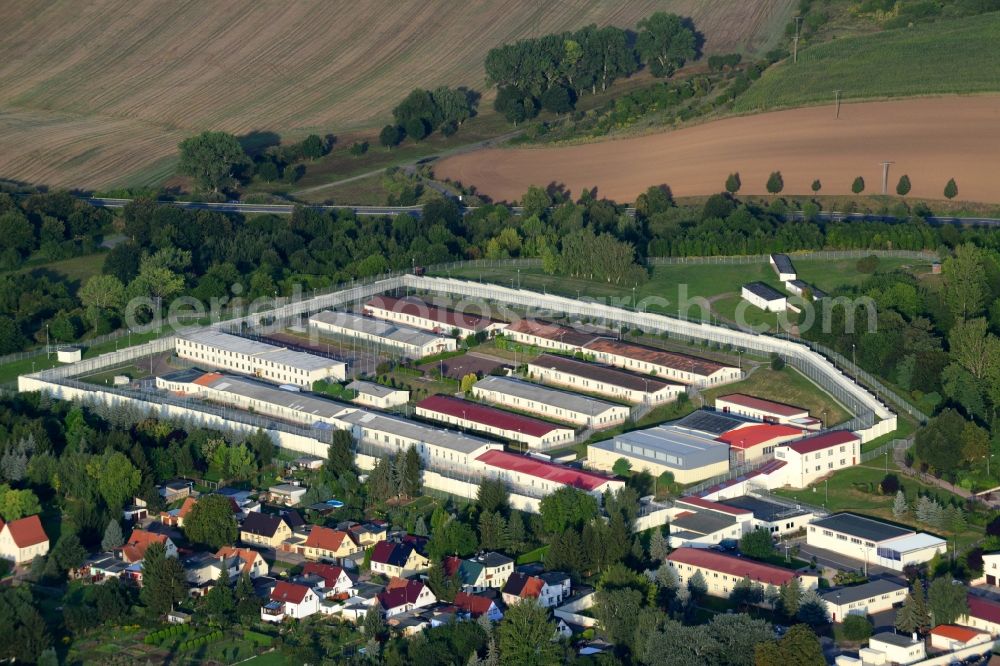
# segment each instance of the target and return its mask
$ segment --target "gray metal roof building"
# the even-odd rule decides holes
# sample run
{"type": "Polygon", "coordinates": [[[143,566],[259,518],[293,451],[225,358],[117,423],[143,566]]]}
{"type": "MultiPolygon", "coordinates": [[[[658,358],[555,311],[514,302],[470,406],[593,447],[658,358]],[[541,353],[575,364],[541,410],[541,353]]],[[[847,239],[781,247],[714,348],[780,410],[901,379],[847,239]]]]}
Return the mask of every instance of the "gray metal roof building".
{"type": "Polygon", "coordinates": [[[672,423],[651,428],[624,433],[610,440],[591,445],[611,451],[624,453],[653,462],[681,469],[694,469],[716,463],[729,461],[729,446],[704,433],[672,423]]]}
{"type": "Polygon", "coordinates": [[[358,410],[340,417],[340,420],[353,426],[358,426],[378,432],[445,448],[468,455],[488,446],[492,448],[500,448],[499,444],[475,436],[467,435],[451,430],[436,428],[417,422],[377,412],[358,410]]]}
{"type": "Polygon", "coordinates": [[[788,273],[795,274],[796,270],[790,258],[785,254],[771,254],[770,258],[776,270],[780,273],[788,273]]]}
{"type": "Polygon", "coordinates": [[[367,335],[384,339],[400,345],[420,347],[437,342],[443,337],[429,332],[347,312],[324,311],[310,316],[310,322],[314,321],[333,325],[367,335]]]}
{"type": "Polygon", "coordinates": [[[834,589],[828,591],[820,595],[822,599],[838,605],[854,603],[885,594],[889,594],[907,588],[904,584],[888,579],[876,579],[863,584],[834,589]]]}
{"type": "Polygon", "coordinates": [[[743,285],[743,289],[767,301],[775,301],[785,299],[785,295],[769,285],[759,281],[753,282],[743,285]]]}
{"type": "Polygon", "coordinates": [[[475,387],[483,390],[499,392],[533,402],[546,404],[580,414],[591,415],[598,415],[610,409],[621,408],[618,404],[548,387],[509,377],[489,376],[476,383],[475,387]]]}
{"type": "Polygon", "coordinates": [[[343,404],[307,393],[279,389],[260,382],[230,375],[225,375],[205,385],[215,391],[229,393],[249,399],[283,407],[304,414],[327,419],[334,418],[348,410],[356,410],[354,406],[343,404]]]}
{"type": "Polygon", "coordinates": [[[294,351],[281,346],[234,335],[214,329],[203,329],[179,336],[192,342],[212,347],[222,352],[251,356],[265,362],[289,367],[310,372],[324,369],[337,364],[344,365],[341,362],[320,356],[303,352],[294,351]]]}
{"type": "Polygon", "coordinates": [[[752,512],[755,519],[765,522],[773,522],[811,513],[801,508],[787,506],[748,495],[717,500],[720,504],[752,512]]]}
{"type": "Polygon", "coordinates": [[[907,535],[914,534],[913,530],[896,526],[866,517],[848,513],[841,513],[811,523],[811,525],[821,529],[825,529],[874,542],[879,542],[907,535]]]}
{"type": "Polygon", "coordinates": [[[361,393],[378,397],[385,397],[404,389],[398,389],[373,382],[362,380],[355,380],[347,384],[346,388],[361,393]]]}

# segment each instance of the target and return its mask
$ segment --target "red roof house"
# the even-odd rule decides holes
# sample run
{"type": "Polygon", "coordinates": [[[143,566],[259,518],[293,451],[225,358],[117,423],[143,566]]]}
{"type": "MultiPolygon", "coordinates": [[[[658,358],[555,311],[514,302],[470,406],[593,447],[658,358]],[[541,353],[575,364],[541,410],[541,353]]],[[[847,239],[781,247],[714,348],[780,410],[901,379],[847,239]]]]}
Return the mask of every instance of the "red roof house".
{"type": "Polygon", "coordinates": [[[788,448],[800,454],[805,454],[833,447],[855,442],[861,440],[858,436],[852,432],[847,430],[834,430],[820,433],[791,443],[788,448]]]}
{"type": "Polygon", "coordinates": [[[49,540],[37,515],[32,515],[6,523],[0,520],[0,558],[18,563],[31,561],[35,556],[43,556],[49,551],[49,540]]]}
{"type": "Polygon", "coordinates": [[[491,621],[499,621],[504,615],[497,605],[494,599],[481,595],[459,592],[455,597],[454,602],[454,606],[466,612],[473,618],[478,618],[485,614],[491,621]]]}
{"type": "Polygon", "coordinates": [[[144,558],[146,551],[151,544],[155,543],[159,543],[163,545],[166,551],[167,557],[177,557],[177,551],[176,547],[172,540],[166,534],[159,534],[140,529],[134,529],[127,542],[122,548],[122,556],[124,561],[131,563],[140,561],[144,558]]]}

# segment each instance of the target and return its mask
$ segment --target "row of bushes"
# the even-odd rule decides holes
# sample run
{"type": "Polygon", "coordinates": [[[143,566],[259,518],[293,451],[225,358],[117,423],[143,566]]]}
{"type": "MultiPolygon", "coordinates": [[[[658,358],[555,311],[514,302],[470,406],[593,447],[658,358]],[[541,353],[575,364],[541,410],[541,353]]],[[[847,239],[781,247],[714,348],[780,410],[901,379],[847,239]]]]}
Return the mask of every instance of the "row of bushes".
{"type": "Polygon", "coordinates": [[[188,640],[181,643],[178,648],[179,651],[188,651],[196,649],[208,643],[221,640],[224,636],[223,632],[220,630],[216,630],[211,633],[188,640]]]}
{"type": "Polygon", "coordinates": [[[173,625],[166,628],[146,635],[144,639],[145,644],[150,645],[159,644],[166,640],[180,635],[187,632],[187,628],[181,625],[173,625]]]}

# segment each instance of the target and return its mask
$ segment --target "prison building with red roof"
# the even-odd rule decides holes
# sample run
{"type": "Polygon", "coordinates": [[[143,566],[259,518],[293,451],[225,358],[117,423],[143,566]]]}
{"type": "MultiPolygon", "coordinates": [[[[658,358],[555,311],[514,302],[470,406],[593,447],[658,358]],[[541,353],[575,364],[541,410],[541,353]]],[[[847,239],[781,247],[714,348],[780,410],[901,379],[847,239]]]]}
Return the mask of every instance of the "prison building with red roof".
{"type": "Polygon", "coordinates": [[[803,437],[804,431],[790,426],[779,424],[761,423],[759,424],[749,424],[726,432],[718,437],[718,441],[726,443],[730,446],[730,456],[731,464],[736,465],[749,461],[772,455],[777,445],[803,437]]]}
{"type": "Polygon", "coordinates": [[[861,438],[849,430],[834,430],[823,432],[783,444],[777,447],[774,452],[775,460],[785,460],[789,465],[784,472],[784,483],[793,487],[803,488],[838,470],[858,464],[860,458],[861,438]]]}
{"type": "Polygon", "coordinates": [[[365,304],[365,311],[372,316],[397,323],[446,335],[453,335],[456,331],[461,338],[483,332],[489,334],[504,328],[506,324],[481,314],[482,307],[476,307],[477,312],[461,312],[431,304],[415,297],[406,297],[400,298],[379,294],[365,304]]]}
{"type": "Polygon", "coordinates": [[[685,389],[684,385],[665,381],[654,376],[638,374],[613,367],[554,354],[543,354],[528,364],[528,371],[532,378],[547,384],[559,385],[583,392],[600,394],[634,403],[661,404],[675,400],[685,389]]]}
{"type": "Polygon", "coordinates": [[[568,486],[576,488],[592,494],[600,494],[609,489],[614,491],[623,486],[623,482],[611,476],[591,471],[551,462],[530,456],[512,453],[500,450],[492,450],[484,453],[477,458],[487,476],[502,479],[513,486],[516,491],[518,486],[547,494],[568,486]]]}
{"type": "Polygon", "coordinates": [[[816,589],[818,585],[818,576],[759,562],[743,557],[725,554],[711,549],[681,547],[668,554],[667,563],[677,575],[681,585],[685,585],[699,572],[707,585],[707,593],[713,596],[728,598],[736,586],[748,577],[752,584],[761,585],[765,590],[777,588],[797,577],[802,589],[816,589]]]}
{"type": "Polygon", "coordinates": [[[807,409],[783,403],[756,397],[740,393],[736,393],[721,396],[715,399],[714,405],[716,410],[726,413],[730,413],[767,423],[783,424],[807,430],[819,430],[822,426],[822,422],[818,419],[811,417],[807,409]]]}
{"type": "Polygon", "coordinates": [[[485,433],[503,439],[523,443],[531,449],[541,450],[558,446],[571,444],[576,433],[572,428],[455,397],[443,395],[433,395],[416,404],[416,415],[462,428],[485,433]]]}
{"type": "Polygon", "coordinates": [[[520,343],[529,345],[543,349],[549,349],[572,352],[580,350],[588,343],[612,332],[604,330],[596,331],[589,327],[569,327],[542,320],[528,319],[522,319],[509,324],[503,332],[505,337],[520,343]]]}
{"type": "Polygon", "coordinates": [[[630,414],[630,406],[610,402],[509,377],[487,376],[474,384],[473,395],[482,400],[566,423],[585,426],[595,429],[606,429],[625,422],[630,414]]]}

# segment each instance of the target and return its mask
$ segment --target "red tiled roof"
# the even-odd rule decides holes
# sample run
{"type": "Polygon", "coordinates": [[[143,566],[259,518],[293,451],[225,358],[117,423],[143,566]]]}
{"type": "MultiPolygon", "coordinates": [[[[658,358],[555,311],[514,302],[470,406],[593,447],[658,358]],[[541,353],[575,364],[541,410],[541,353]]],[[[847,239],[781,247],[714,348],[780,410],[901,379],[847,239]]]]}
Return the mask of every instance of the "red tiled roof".
{"type": "Polygon", "coordinates": [[[506,331],[516,332],[541,338],[561,342],[568,345],[582,347],[588,343],[600,338],[599,334],[582,331],[545,321],[537,320],[521,319],[508,326],[506,331]]]}
{"type": "Polygon", "coordinates": [[[987,632],[985,632],[965,627],[954,625],[939,625],[931,630],[931,634],[942,636],[956,641],[967,642],[987,632]]]}
{"type": "Polygon", "coordinates": [[[334,587],[344,571],[342,567],[315,562],[310,562],[305,564],[303,570],[303,574],[308,575],[316,575],[322,578],[327,587],[334,587]]]}
{"type": "Polygon", "coordinates": [[[310,591],[308,587],[301,585],[284,581],[278,581],[272,590],[270,598],[272,601],[289,602],[295,604],[301,604],[307,593],[310,591]]]}
{"type": "Polygon", "coordinates": [[[236,556],[242,560],[243,564],[243,572],[248,574],[251,572],[254,563],[257,559],[262,557],[257,551],[247,548],[240,548],[228,546],[222,546],[216,553],[216,557],[225,558],[236,556]]]}
{"type": "Polygon", "coordinates": [[[184,501],[178,512],[178,517],[185,518],[190,512],[197,503],[197,499],[191,497],[187,497],[184,501]]]}
{"type": "Polygon", "coordinates": [[[555,430],[567,428],[555,424],[462,399],[444,395],[433,395],[418,403],[417,407],[488,426],[505,430],[509,432],[519,432],[530,436],[541,437],[555,430]]]}
{"type": "MultiPolygon", "coordinates": [[[[38,516],[32,515],[7,523],[7,527],[15,544],[20,548],[24,548],[32,546],[48,541],[48,537],[45,533],[38,516]]],[[[4,529],[2,523],[0,523],[0,529],[4,529]]]]}
{"type": "Polygon", "coordinates": [[[800,454],[804,454],[845,444],[861,439],[851,431],[843,430],[836,430],[834,431],[828,431],[793,442],[786,446],[800,454]]]}
{"type": "Polygon", "coordinates": [[[488,612],[494,603],[492,599],[486,597],[465,592],[460,592],[455,595],[454,605],[463,610],[470,613],[474,617],[478,617],[488,612]]]}
{"type": "Polygon", "coordinates": [[[197,384],[203,386],[209,386],[210,384],[223,377],[222,373],[213,372],[207,373],[196,379],[191,383],[197,384]]]}
{"type": "Polygon", "coordinates": [[[745,558],[728,555],[707,549],[681,547],[669,554],[667,559],[672,562],[696,566],[741,578],[749,576],[752,581],[777,586],[784,584],[797,576],[795,571],[753,561],[745,558]]]}
{"type": "Polygon", "coordinates": [[[717,438],[717,440],[728,444],[733,448],[748,449],[783,437],[798,436],[804,432],[800,429],[780,424],[754,424],[728,431],[717,438]]]}
{"type": "Polygon", "coordinates": [[[678,502],[695,506],[706,509],[733,515],[743,515],[753,513],[750,511],[734,507],[708,500],[695,496],[681,497],[678,502]]]}
{"type": "Polygon", "coordinates": [[[446,556],[442,561],[444,572],[446,576],[453,576],[459,569],[463,561],[462,558],[455,556],[446,556]]]}
{"type": "Polygon", "coordinates": [[[374,546],[371,557],[371,561],[384,564],[388,564],[395,548],[400,544],[395,542],[385,541],[381,541],[374,546]]]}
{"type": "Polygon", "coordinates": [[[719,396],[716,400],[724,401],[765,412],[788,417],[809,413],[806,409],[783,403],[755,397],[739,393],[719,396]]]}
{"type": "Polygon", "coordinates": [[[589,491],[595,490],[614,478],[594,472],[578,469],[541,460],[523,455],[515,454],[493,449],[482,454],[475,459],[487,465],[539,478],[589,491]]]}
{"type": "Polygon", "coordinates": [[[996,624],[1000,624],[1000,603],[992,600],[969,593],[967,596],[969,611],[968,615],[982,620],[996,624]]]}
{"type": "Polygon", "coordinates": [[[729,366],[709,360],[701,358],[622,341],[607,339],[597,339],[583,346],[586,350],[604,353],[627,358],[705,377],[709,376],[720,370],[729,366]]]}
{"type": "Polygon", "coordinates": [[[146,551],[150,544],[155,543],[160,543],[165,545],[168,538],[167,535],[154,533],[139,529],[134,529],[123,549],[123,554],[128,561],[133,562],[143,559],[146,551]]]}
{"type": "Polygon", "coordinates": [[[416,298],[398,298],[386,296],[376,296],[367,303],[367,307],[379,309],[429,320],[442,324],[448,327],[479,331],[496,322],[495,320],[477,315],[457,311],[432,305],[416,298]]]}
{"type": "Polygon", "coordinates": [[[345,532],[321,526],[314,526],[310,532],[305,544],[308,547],[323,549],[323,550],[336,551],[340,548],[345,538],[349,538],[345,532]]]}

